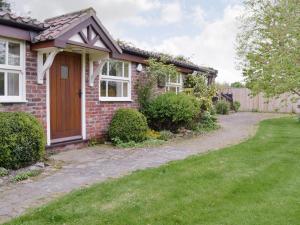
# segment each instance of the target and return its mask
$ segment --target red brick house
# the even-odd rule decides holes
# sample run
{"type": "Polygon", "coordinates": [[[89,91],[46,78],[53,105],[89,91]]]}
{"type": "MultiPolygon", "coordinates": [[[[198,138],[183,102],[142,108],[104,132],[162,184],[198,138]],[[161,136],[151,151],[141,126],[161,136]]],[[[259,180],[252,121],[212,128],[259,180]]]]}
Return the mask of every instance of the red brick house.
{"type": "MultiPolygon", "coordinates": [[[[98,19],[94,10],[91,8],[71,13],[48,19],[42,22],[29,18],[20,17],[8,12],[0,11],[0,111],[23,111],[33,114],[44,124],[48,146],[55,146],[59,143],[67,144],[75,141],[103,137],[107,130],[108,125],[115,110],[124,107],[138,108],[135,84],[138,78],[143,76],[143,71],[145,67],[145,61],[150,57],[159,57],[159,54],[143,50],[122,44],[118,44],[111,36],[98,19]]],[[[170,59],[168,63],[174,64],[182,75],[173,81],[169,80],[166,85],[161,91],[180,91],[182,87],[182,82],[184,75],[197,72],[205,73],[210,84],[217,75],[217,71],[211,68],[201,67],[189,62],[170,59]]]]}

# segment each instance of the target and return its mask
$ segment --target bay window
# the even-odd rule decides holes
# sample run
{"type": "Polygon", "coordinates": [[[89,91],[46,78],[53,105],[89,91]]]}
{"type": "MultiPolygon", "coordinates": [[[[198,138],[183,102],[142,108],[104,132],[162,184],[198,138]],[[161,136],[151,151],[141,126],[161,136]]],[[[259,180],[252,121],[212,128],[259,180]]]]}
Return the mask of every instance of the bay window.
{"type": "Polygon", "coordinates": [[[100,101],[131,101],[131,66],[129,62],[110,60],[104,64],[100,78],[100,101]]]}
{"type": "Polygon", "coordinates": [[[175,77],[168,76],[166,84],[166,91],[169,92],[173,92],[178,93],[182,91],[183,85],[182,75],[180,74],[179,74],[175,77]]]}
{"type": "Polygon", "coordinates": [[[7,39],[0,38],[0,103],[11,102],[20,102],[25,101],[25,47],[24,43],[7,39]]]}

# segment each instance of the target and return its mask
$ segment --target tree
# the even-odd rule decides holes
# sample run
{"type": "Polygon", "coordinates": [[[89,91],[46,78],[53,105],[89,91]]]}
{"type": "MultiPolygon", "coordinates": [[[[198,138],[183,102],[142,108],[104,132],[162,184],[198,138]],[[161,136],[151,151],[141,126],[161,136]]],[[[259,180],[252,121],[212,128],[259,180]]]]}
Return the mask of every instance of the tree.
{"type": "Polygon", "coordinates": [[[8,1],[4,0],[0,0],[0,10],[2,10],[11,11],[10,4],[8,1]]]}
{"type": "Polygon", "coordinates": [[[264,92],[267,97],[277,96],[285,92],[289,92],[300,96],[300,6],[299,0],[244,0],[245,12],[241,19],[242,22],[237,40],[238,45],[237,52],[240,58],[239,64],[243,72],[247,87],[251,89],[253,94],[264,92]]]}
{"type": "Polygon", "coordinates": [[[243,84],[240,82],[233,82],[233,84],[232,82],[230,86],[233,88],[241,88],[245,87],[244,84],[243,84]]]}

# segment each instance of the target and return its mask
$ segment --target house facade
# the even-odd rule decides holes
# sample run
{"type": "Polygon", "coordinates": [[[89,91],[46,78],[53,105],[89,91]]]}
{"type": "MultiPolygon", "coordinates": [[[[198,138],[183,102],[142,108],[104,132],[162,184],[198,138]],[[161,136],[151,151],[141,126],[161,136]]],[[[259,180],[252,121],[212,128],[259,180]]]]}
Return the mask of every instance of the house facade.
{"type": "MultiPolygon", "coordinates": [[[[124,44],[118,43],[114,40],[96,16],[96,12],[91,8],[48,19],[42,22],[30,18],[20,17],[5,11],[0,11],[0,111],[23,111],[32,114],[40,120],[44,126],[47,139],[47,146],[57,146],[97,138],[103,138],[106,134],[109,123],[115,111],[120,108],[138,108],[137,96],[135,86],[138,79],[143,79],[147,59],[151,57],[160,58],[160,54],[147,51],[124,44]]],[[[175,79],[170,79],[166,82],[166,86],[158,88],[159,92],[170,91],[181,92],[184,76],[193,73],[202,73],[207,77],[208,83],[212,83],[217,75],[217,71],[211,68],[202,67],[189,62],[171,59],[167,62],[174,64],[182,74],[175,79]]]]}

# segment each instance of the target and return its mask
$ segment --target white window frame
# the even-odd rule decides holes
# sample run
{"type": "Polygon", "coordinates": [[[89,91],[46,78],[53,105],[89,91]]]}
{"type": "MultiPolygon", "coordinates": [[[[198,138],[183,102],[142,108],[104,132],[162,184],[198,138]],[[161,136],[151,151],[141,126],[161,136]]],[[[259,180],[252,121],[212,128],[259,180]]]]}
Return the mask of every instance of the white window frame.
{"type": "MultiPolygon", "coordinates": [[[[172,87],[176,88],[176,94],[177,94],[183,91],[183,81],[182,74],[179,74],[179,82],[180,83],[176,82],[177,83],[171,82],[171,78],[172,77],[168,76],[166,84],[165,91],[166,92],[170,91],[171,86],[172,87]],[[177,92],[177,87],[180,90],[178,91],[177,92]]],[[[178,80],[178,76],[177,79],[175,80],[178,80]]]]}
{"type": "Polygon", "coordinates": [[[26,56],[25,41],[17,41],[17,40],[0,37],[0,41],[5,41],[6,43],[5,64],[0,64],[0,72],[4,72],[4,81],[5,79],[4,88],[4,96],[0,96],[0,103],[11,103],[26,102],[26,77],[25,66],[26,56]],[[19,96],[8,96],[7,93],[7,81],[8,83],[7,74],[10,73],[18,73],[19,75],[19,96]],[[20,44],[20,65],[18,66],[8,65],[8,43],[15,43],[20,44]]]}
{"type": "MultiPolygon", "coordinates": [[[[100,71],[99,88],[99,100],[102,101],[132,101],[131,98],[131,62],[126,61],[114,60],[109,60],[105,63],[107,63],[107,74],[105,75],[101,74],[103,73],[102,70],[100,71]],[[106,81],[106,96],[108,96],[108,81],[116,81],[123,82],[121,81],[128,83],[128,96],[126,97],[105,97],[101,96],[101,81],[106,81]],[[122,62],[122,77],[114,76],[110,76],[109,73],[109,63],[112,62],[122,62]],[[124,74],[125,74],[124,71],[125,68],[124,63],[128,63],[128,77],[125,77],[124,74]]],[[[121,87],[121,92],[123,95],[123,84],[121,87]]],[[[105,66],[101,67],[104,68],[104,67],[105,66]]]]}

